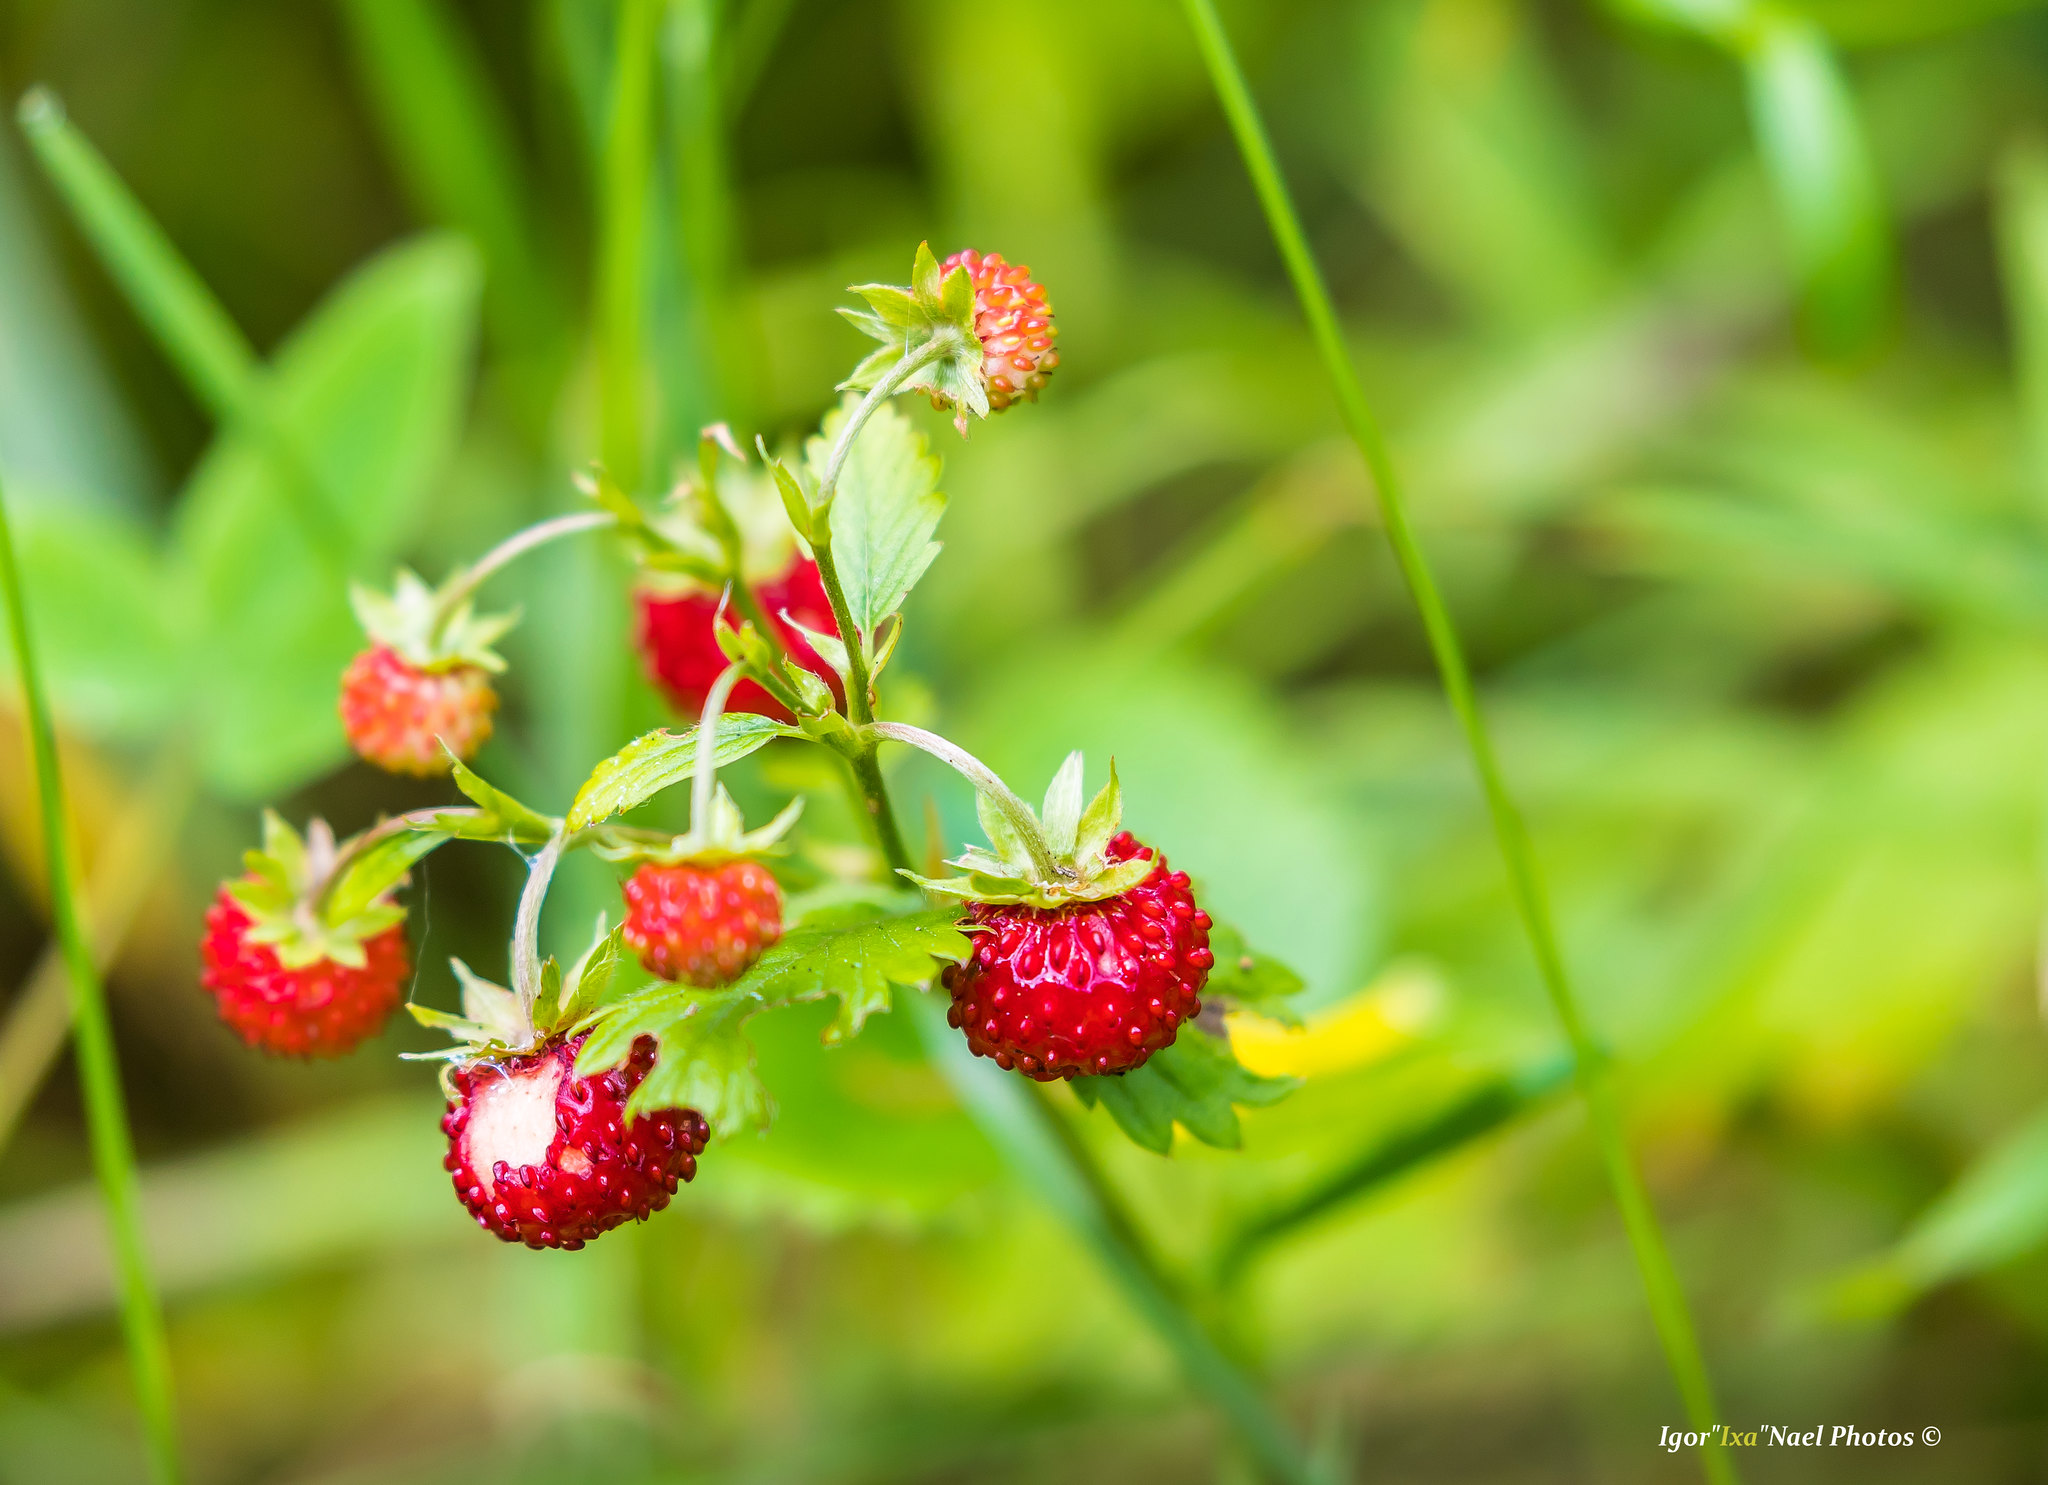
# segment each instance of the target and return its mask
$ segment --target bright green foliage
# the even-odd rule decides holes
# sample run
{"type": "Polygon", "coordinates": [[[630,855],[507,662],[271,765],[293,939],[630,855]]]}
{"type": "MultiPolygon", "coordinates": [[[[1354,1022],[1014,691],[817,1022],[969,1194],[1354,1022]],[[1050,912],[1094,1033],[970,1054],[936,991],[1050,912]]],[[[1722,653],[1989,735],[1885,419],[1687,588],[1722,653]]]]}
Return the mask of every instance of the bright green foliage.
{"type": "MultiPolygon", "coordinates": [[[[691,727],[679,732],[661,729],[643,735],[597,766],[580,788],[568,816],[568,829],[582,830],[647,802],[661,791],[694,777],[697,759],[697,728],[691,727]]],[[[721,768],[752,753],[779,737],[802,736],[801,730],[756,714],[734,713],[721,717],[717,730],[713,765],[721,768]]]]}
{"type": "Polygon", "coordinates": [[[1212,926],[1208,944],[1216,959],[1203,989],[1204,998],[1221,997],[1233,1008],[1240,1008],[1291,1026],[1301,1026],[1301,1017],[1288,1002],[1305,988],[1303,978],[1278,960],[1253,952],[1237,929],[1219,922],[1212,926]]]}
{"type": "Polygon", "coordinates": [[[245,937],[272,946],[281,964],[298,968],[324,959],[359,969],[366,962],[363,941],[405,920],[405,910],[388,898],[412,863],[402,851],[379,852],[352,873],[345,893],[327,893],[336,860],[335,840],[324,821],[315,820],[304,838],[273,811],[264,812],[262,848],[245,852],[246,878],[231,884],[230,892],[252,920],[245,937]]]}
{"type": "Polygon", "coordinates": [[[987,418],[989,406],[982,368],[984,352],[975,332],[974,289],[964,265],[941,277],[939,262],[928,244],[920,244],[914,260],[911,286],[868,284],[851,289],[870,304],[868,312],[842,308],[839,312],[864,333],[884,344],[864,359],[842,384],[849,389],[868,390],[884,382],[906,362],[925,362],[901,384],[909,390],[923,391],[957,410],[963,431],[967,414],[987,418]]]}
{"type": "Polygon", "coordinates": [[[477,616],[472,602],[465,600],[445,609],[441,594],[409,569],[400,569],[390,594],[358,584],[350,588],[350,603],[368,638],[391,649],[414,666],[428,671],[469,664],[494,673],[505,670],[505,661],[492,647],[517,621],[517,613],[477,616]]]}
{"type": "Polygon", "coordinates": [[[1249,1072],[1237,1062],[1226,1037],[1212,1035],[1196,1024],[1183,1028],[1173,1043],[1137,1068],[1122,1074],[1076,1078],[1070,1083],[1079,1099],[1091,1108],[1101,1103],[1133,1142],[1162,1155],[1170,1152],[1176,1123],[1205,1144],[1234,1150],[1242,1144],[1240,1123],[1234,1106],[1263,1107],[1276,1103],[1300,1086],[1300,1079],[1266,1077],[1249,1072]]]}
{"type": "Polygon", "coordinates": [[[838,1014],[824,1035],[828,1043],[857,1035],[871,1014],[887,1007],[892,984],[920,989],[947,963],[959,963],[971,952],[967,937],[956,925],[957,912],[943,910],[874,918],[873,907],[850,906],[822,911],[781,937],[732,985],[711,991],[657,982],[630,993],[599,1013],[577,1064],[579,1072],[599,1070],[623,1061],[640,1035],[656,1038],[661,1057],[632,1099],[635,1111],[688,1106],[703,1114],[721,1134],[765,1126],[773,1105],[755,1070],[755,1057],[743,1027],[750,1016],[770,1007],[838,997],[838,1014]]]}
{"type": "MultiPolygon", "coordinates": [[[[947,502],[938,489],[940,462],[909,417],[890,404],[875,410],[855,444],[840,475],[830,514],[832,548],[853,620],[872,665],[877,631],[901,606],[941,549],[933,537],[947,502]]],[[[832,444],[859,400],[850,395],[806,444],[807,470],[814,485],[822,482],[832,444]]]]}

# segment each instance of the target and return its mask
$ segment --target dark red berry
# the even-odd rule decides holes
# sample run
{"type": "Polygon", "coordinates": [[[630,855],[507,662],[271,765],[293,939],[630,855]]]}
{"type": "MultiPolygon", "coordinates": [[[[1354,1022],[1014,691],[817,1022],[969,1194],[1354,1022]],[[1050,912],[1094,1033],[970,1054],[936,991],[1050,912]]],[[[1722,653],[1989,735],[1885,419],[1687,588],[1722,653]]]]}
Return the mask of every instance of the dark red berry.
{"type": "Polygon", "coordinates": [[[947,969],[942,980],[952,994],[949,1022],[965,1032],[971,1050],[1039,1080],[1130,1071],[1173,1042],[1180,1026],[1200,1013],[1199,995],[1214,959],[1208,945],[1209,916],[1195,906],[1186,873],[1168,872],[1165,859],[1124,831],[1109,842],[1104,855],[1113,862],[1144,856],[1156,866],[1138,885],[1115,897],[1051,908],[971,902],[966,921],[979,926],[971,959],[947,969]]]}
{"type": "Polygon", "coordinates": [[[460,758],[470,760],[492,733],[492,714],[499,702],[485,669],[468,663],[428,670],[414,666],[389,647],[379,643],[357,654],[344,675],[338,707],[348,739],[358,755],[390,772],[423,776],[447,774],[451,767],[443,742],[460,758]]]}
{"type": "Polygon", "coordinates": [[[206,915],[206,932],[202,942],[202,984],[214,997],[221,1019],[253,1047],[282,1056],[317,1058],[341,1056],[377,1031],[402,999],[411,971],[405,927],[400,923],[362,940],[366,964],[354,968],[325,958],[301,967],[285,967],[272,946],[247,937],[253,920],[224,884],[206,915]]]}
{"type": "Polygon", "coordinates": [[[643,864],[623,886],[627,909],[623,934],[650,973],[706,988],[732,982],[781,934],[782,892],[772,873],[755,861],[736,860],[713,866],[643,864]]]}
{"type": "Polygon", "coordinates": [[[576,1037],[524,1055],[466,1063],[452,1073],[454,1097],[441,1125],[450,1143],[444,1163],[459,1197],[481,1226],[503,1238],[535,1248],[573,1249],[630,1220],[641,1220],[666,1206],[682,1182],[692,1179],[709,1133],[705,1119],[692,1109],[668,1109],[625,1121],[625,1102],[656,1061],[656,1043],[639,1037],[626,1064],[590,1077],[575,1076],[572,1063],[585,1038],[576,1037]]]}
{"type": "MultiPolygon", "coordinates": [[[[712,684],[729,663],[717,643],[713,623],[721,595],[702,589],[670,595],[643,588],[637,594],[638,644],[649,675],[679,712],[693,719],[700,715],[712,684]]],[[[838,694],[840,679],[801,636],[782,620],[785,612],[815,631],[836,635],[837,628],[816,562],[798,556],[780,576],[754,585],[754,591],[791,660],[818,675],[838,694]]],[[[728,711],[755,713],[790,722],[791,713],[753,681],[740,681],[727,702],[728,711]]],[[[728,609],[728,618],[738,621],[738,615],[728,609]]]]}

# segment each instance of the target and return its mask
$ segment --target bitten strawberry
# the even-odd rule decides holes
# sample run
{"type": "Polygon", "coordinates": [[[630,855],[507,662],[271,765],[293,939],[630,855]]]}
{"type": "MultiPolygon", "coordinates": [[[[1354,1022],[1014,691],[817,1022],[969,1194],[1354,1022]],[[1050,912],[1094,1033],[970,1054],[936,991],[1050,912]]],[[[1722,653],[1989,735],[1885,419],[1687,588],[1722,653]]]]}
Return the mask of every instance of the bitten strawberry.
{"type": "Polygon", "coordinates": [[[706,988],[732,982],[781,936],[783,894],[773,875],[756,861],[735,860],[714,864],[642,864],[625,884],[625,938],[649,973],[706,988]]]}
{"type": "Polygon", "coordinates": [[[373,643],[354,658],[343,677],[339,709],[345,732],[358,755],[390,772],[426,776],[450,772],[450,754],[467,761],[489,737],[498,699],[489,677],[505,666],[490,645],[514,623],[514,615],[477,617],[467,601],[452,602],[410,572],[399,572],[395,593],[388,596],[357,587],[352,593],[356,613],[373,643]]]}
{"type": "Polygon", "coordinates": [[[1035,400],[1060,360],[1054,342],[1058,333],[1045,289],[1031,278],[1029,268],[1008,264],[1000,254],[982,254],[967,248],[948,257],[941,265],[942,276],[964,266],[973,284],[974,329],[983,351],[982,369],[990,411],[1002,411],[1018,400],[1035,400]]]}
{"type": "Polygon", "coordinates": [[[412,970],[401,908],[389,900],[389,889],[375,893],[364,908],[337,922],[332,916],[328,891],[338,853],[325,823],[315,819],[303,840],[276,816],[267,816],[264,850],[249,853],[249,875],[221,887],[207,915],[202,948],[202,985],[213,997],[222,1020],[251,1046],[277,1055],[308,1058],[341,1056],[375,1033],[401,1001],[412,970]]]}
{"type": "Polygon", "coordinates": [[[692,1179],[710,1132],[704,1119],[692,1109],[670,1109],[628,1118],[625,1104],[657,1060],[654,1040],[639,1037],[624,1065],[585,1078],[574,1074],[574,1059],[585,1037],[545,1042],[534,1051],[498,1058],[479,1058],[454,1069],[449,1079],[451,1102],[441,1126],[449,1141],[444,1163],[460,1199],[481,1226],[503,1239],[538,1248],[574,1249],[626,1222],[641,1220],[666,1206],[681,1184],[692,1179]]]}
{"type": "MultiPolygon", "coordinates": [[[[721,594],[697,585],[672,592],[645,586],[636,593],[637,642],[649,675],[677,711],[693,718],[700,713],[713,683],[729,662],[717,643],[713,625],[721,594]]],[[[821,633],[837,635],[837,628],[816,562],[793,553],[786,567],[767,580],[755,583],[754,591],[791,660],[820,677],[837,693],[841,688],[840,679],[802,636],[785,621],[784,614],[821,633]]],[[[727,710],[763,714],[785,722],[794,720],[788,710],[753,681],[742,681],[733,689],[727,710]]]]}
{"type": "Polygon", "coordinates": [[[1207,941],[1212,920],[1196,906],[1186,873],[1168,871],[1165,859],[1120,829],[1120,790],[1115,775],[1084,811],[1080,806],[1081,757],[1075,753],[1060,771],[1046,797],[1042,826],[1014,799],[1010,815],[983,794],[981,815],[995,849],[969,851],[953,863],[968,875],[942,881],[914,878],[929,890],[964,898],[974,945],[972,957],[942,974],[952,1000],[948,1021],[964,1032],[972,1051],[1039,1080],[1130,1071],[1173,1042],[1180,1027],[1201,1012],[1200,994],[1215,959],[1207,941]],[[1035,851],[1026,834],[1039,836],[1035,851]]]}

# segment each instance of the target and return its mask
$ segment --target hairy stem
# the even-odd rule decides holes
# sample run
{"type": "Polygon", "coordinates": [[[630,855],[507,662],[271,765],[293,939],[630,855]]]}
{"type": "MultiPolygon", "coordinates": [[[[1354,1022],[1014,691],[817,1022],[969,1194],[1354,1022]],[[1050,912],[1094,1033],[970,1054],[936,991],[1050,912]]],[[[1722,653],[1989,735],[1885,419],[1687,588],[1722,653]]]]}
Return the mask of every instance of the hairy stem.
{"type": "Polygon", "coordinates": [[[35,651],[4,501],[0,496],[0,575],[35,764],[52,918],[71,982],[74,1040],[93,1159],[101,1189],[120,1281],[122,1320],[154,1475],[166,1485],[175,1485],[179,1470],[167,1337],[142,1234],[135,1160],[109,1017],[95,959],[78,908],[77,885],[54,730],[35,651]]]}
{"type": "Polygon", "coordinates": [[[1036,815],[992,770],[958,745],[929,731],[902,723],[876,722],[869,728],[875,735],[914,746],[952,767],[999,807],[1005,818],[1019,834],[1031,856],[1034,870],[1042,884],[1054,885],[1071,878],[1072,873],[1063,871],[1057,862],[1036,815]]]}
{"type": "Polygon", "coordinates": [[[549,885],[566,847],[567,837],[559,828],[533,860],[517,909],[514,928],[513,987],[529,1037],[533,1031],[532,1014],[541,986],[541,957],[539,951],[539,929],[541,913],[549,885]]]}
{"type": "Polygon", "coordinates": [[[472,596],[482,583],[524,554],[567,536],[618,525],[617,517],[606,511],[586,511],[567,514],[528,526],[499,543],[475,563],[460,572],[443,586],[436,604],[430,634],[436,640],[463,603],[472,596]]]}
{"type": "MultiPolygon", "coordinates": [[[[1690,1311],[1622,1128],[1604,1055],[1585,1022],[1559,946],[1543,879],[1527,829],[1504,780],[1457,632],[1413,528],[1396,467],[1343,338],[1335,310],[1213,0],[1181,0],[1335,392],[1343,419],[1371,475],[1387,535],[1421,618],[1444,688],[1479,777],[1516,906],[1556,1014],[1573,1049],[1577,1077],[1603,1162],[1643,1281],[1656,1330],[1692,1428],[1712,1437],[1718,1410],[1690,1311]]],[[[1714,1482],[1734,1482],[1737,1472],[1717,1442],[1703,1449],[1704,1472],[1714,1482]]]]}
{"type": "Polygon", "coordinates": [[[717,763],[716,756],[716,740],[719,723],[733,688],[740,678],[742,667],[735,663],[727,666],[718,676],[707,694],[696,736],[695,762],[692,783],[690,831],[701,838],[709,825],[714,804],[717,763]]]}
{"type": "Polygon", "coordinates": [[[875,833],[878,845],[892,874],[915,868],[894,814],[874,745],[869,742],[844,753],[851,777],[854,793],[875,833]]]}

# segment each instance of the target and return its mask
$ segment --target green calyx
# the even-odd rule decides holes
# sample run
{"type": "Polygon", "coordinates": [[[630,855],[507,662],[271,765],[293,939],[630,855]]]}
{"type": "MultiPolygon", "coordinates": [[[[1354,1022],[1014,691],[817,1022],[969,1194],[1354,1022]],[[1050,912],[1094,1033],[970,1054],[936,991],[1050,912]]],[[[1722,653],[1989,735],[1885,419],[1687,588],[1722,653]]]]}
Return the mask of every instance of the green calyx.
{"type": "Polygon", "coordinates": [[[963,871],[963,876],[934,880],[902,873],[927,891],[973,901],[1017,904],[1049,909],[1115,897],[1135,888],[1157,864],[1147,856],[1113,863],[1105,850],[1121,828],[1121,793],[1113,761],[1108,782],[1083,808],[1083,754],[1071,753],[1049,786],[1040,814],[1034,815],[1013,796],[1005,802],[984,789],[977,794],[977,810],[991,849],[972,847],[947,863],[963,871]],[[1036,862],[1027,833],[1033,832],[1053,870],[1048,875],[1036,862]]]}
{"type": "Polygon", "coordinates": [[[552,955],[541,964],[539,991],[530,1007],[522,1004],[517,992],[480,977],[458,958],[449,961],[462,990],[460,1014],[451,1014],[409,1002],[407,1008],[420,1025],[448,1032],[455,1045],[429,1052],[399,1054],[407,1060],[466,1062],[482,1057],[524,1055],[559,1037],[572,1034],[608,1001],[623,954],[623,924],[614,929],[600,913],[590,947],[565,973],[552,955]]]}
{"type": "Polygon", "coordinates": [[[983,367],[984,351],[976,331],[972,277],[963,265],[942,276],[939,262],[926,242],[917,249],[910,286],[859,284],[849,289],[867,301],[869,310],[843,309],[839,312],[865,334],[883,343],[840,384],[842,390],[866,391],[889,381],[909,362],[920,363],[900,384],[902,389],[924,391],[955,409],[957,426],[965,433],[967,414],[986,419],[990,410],[983,367]]]}
{"type": "Polygon", "coordinates": [[[779,852],[781,842],[803,812],[804,798],[794,798],[766,826],[747,832],[742,812],[722,785],[717,785],[702,820],[693,819],[689,832],[663,840],[651,839],[642,833],[620,831],[594,841],[592,851],[605,859],[622,864],[712,865],[779,852]]]}
{"type": "Polygon", "coordinates": [[[324,821],[314,818],[303,837],[272,811],[264,814],[262,847],[244,854],[249,877],[229,885],[229,894],[252,920],[246,938],[271,946],[285,969],[297,969],[325,960],[356,969],[366,964],[364,941],[404,921],[406,912],[390,896],[404,880],[412,858],[387,852],[374,861],[358,859],[343,867],[345,853],[324,821]]]}
{"type": "Polygon", "coordinates": [[[368,637],[423,671],[443,671],[472,665],[492,673],[502,672],[507,664],[491,646],[518,622],[517,612],[478,616],[465,594],[470,582],[467,572],[458,570],[441,589],[434,589],[409,568],[397,571],[394,590],[389,595],[357,584],[351,586],[350,602],[368,637]]]}

